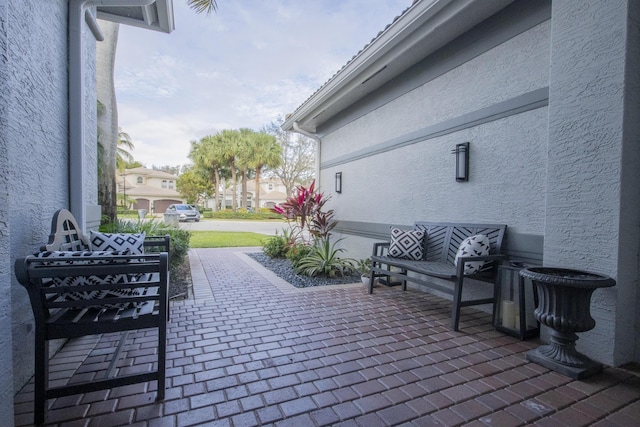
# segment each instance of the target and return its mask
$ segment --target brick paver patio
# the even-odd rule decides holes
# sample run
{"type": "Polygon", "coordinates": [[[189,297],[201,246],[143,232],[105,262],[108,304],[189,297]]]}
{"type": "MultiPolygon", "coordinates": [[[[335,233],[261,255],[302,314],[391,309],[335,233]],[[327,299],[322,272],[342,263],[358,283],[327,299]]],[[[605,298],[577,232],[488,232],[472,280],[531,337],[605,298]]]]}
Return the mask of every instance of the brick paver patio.
{"type": "MultiPolygon", "coordinates": [[[[537,346],[537,342],[521,341],[494,331],[489,314],[464,307],[460,332],[449,331],[450,303],[427,293],[380,288],[370,296],[361,284],[297,290],[264,270],[237,248],[192,250],[190,254],[196,299],[172,303],[167,355],[168,379],[166,401],[155,402],[155,383],[145,383],[48,401],[47,425],[72,426],[248,426],[265,425],[288,426],[501,426],[640,426],[640,377],[627,370],[607,368],[602,374],[577,382],[525,360],[524,352],[537,346]]],[[[118,336],[87,337],[67,344],[55,357],[55,367],[50,378],[92,378],[107,366],[118,336]]],[[[154,350],[153,338],[141,330],[131,341],[122,370],[147,370],[154,350]]],[[[32,425],[33,385],[29,384],[15,397],[16,426],[32,425]]]]}

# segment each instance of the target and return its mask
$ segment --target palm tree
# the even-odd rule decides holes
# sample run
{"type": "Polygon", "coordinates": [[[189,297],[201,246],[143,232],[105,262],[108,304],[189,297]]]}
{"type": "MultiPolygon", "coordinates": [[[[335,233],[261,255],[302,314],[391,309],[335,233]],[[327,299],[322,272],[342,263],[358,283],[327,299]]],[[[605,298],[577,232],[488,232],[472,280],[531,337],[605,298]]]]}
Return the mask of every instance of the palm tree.
{"type": "Polygon", "coordinates": [[[217,140],[215,146],[216,157],[221,159],[224,164],[228,165],[231,171],[232,187],[232,210],[236,212],[237,206],[237,198],[236,194],[237,190],[237,162],[239,154],[239,149],[241,137],[240,131],[236,130],[224,130],[213,136],[217,140]]]}
{"type": "Polygon", "coordinates": [[[260,178],[262,170],[266,167],[273,168],[280,166],[282,159],[282,147],[277,142],[275,137],[265,132],[257,132],[252,136],[251,143],[251,156],[250,165],[255,171],[256,190],[255,197],[255,203],[256,209],[260,207],[260,178]]]}
{"type": "Polygon", "coordinates": [[[206,12],[208,14],[217,9],[216,0],[187,0],[187,4],[198,13],[206,12]]]}
{"type": "Polygon", "coordinates": [[[118,170],[122,171],[126,166],[126,164],[132,162],[134,159],[130,152],[135,148],[133,143],[129,134],[125,132],[119,126],[118,131],[118,135],[116,151],[116,166],[118,170]]]}

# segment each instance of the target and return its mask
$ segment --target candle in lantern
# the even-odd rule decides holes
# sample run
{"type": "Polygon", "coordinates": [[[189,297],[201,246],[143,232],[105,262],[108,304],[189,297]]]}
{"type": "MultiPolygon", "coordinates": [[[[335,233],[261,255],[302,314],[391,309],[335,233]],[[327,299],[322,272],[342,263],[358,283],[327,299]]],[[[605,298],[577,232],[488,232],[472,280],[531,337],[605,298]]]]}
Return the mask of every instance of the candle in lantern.
{"type": "Polygon", "coordinates": [[[514,302],[506,300],[502,302],[502,327],[513,329],[515,325],[514,326],[515,316],[515,311],[516,307],[514,302]]]}

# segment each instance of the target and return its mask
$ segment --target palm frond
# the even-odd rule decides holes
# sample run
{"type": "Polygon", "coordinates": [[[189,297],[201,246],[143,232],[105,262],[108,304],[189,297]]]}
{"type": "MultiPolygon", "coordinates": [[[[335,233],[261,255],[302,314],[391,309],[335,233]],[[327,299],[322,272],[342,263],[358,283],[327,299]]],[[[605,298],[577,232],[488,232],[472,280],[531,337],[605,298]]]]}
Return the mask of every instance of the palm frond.
{"type": "Polygon", "coordinates": [[[198,13],[202,13],[205,12],[209,14],[213,11],[217,11],[217,5],[215,0],[187,0],[187,4],[198,13]]]}

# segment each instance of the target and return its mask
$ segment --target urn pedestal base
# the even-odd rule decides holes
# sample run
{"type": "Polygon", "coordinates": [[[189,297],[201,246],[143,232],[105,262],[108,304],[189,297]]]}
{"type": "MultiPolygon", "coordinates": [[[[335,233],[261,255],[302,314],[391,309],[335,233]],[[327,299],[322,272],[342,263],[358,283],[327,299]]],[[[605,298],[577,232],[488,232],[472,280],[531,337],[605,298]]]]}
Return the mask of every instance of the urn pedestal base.
{"type": "Polygon", "coordinates": [[[577,335],[563,337],[555,330],[551,332],[551,343],[548,345],[543,345],[526,353],[526,359],[564,375],[574,379],[582,379],[601,372],[603,368],[602,364],[593,360],[581,353],[575,350],[575,342],[578,338],[577,335]]]}

